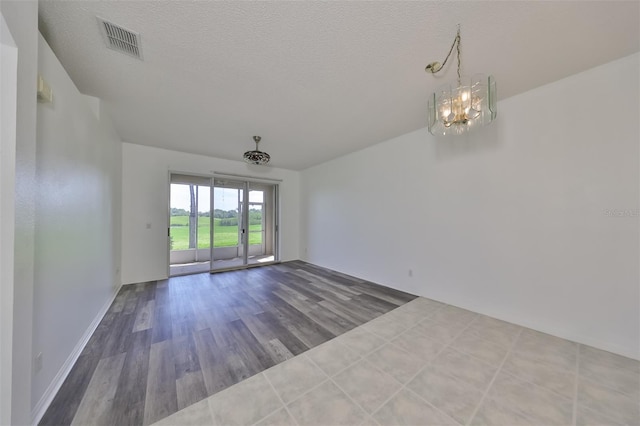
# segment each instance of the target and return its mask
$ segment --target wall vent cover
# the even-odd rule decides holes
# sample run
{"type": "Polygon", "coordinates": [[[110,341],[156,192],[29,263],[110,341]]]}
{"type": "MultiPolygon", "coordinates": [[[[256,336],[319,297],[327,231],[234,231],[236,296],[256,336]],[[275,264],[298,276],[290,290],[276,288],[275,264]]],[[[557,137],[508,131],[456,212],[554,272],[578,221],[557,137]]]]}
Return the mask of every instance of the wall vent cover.
{"type": "Polygon", "coordinates": [[[140,34],[127,29],[99,17],[97,18],[103,37],[108,48],[115,50],[142,60],[142,53],[140,41],[140,34]]]}

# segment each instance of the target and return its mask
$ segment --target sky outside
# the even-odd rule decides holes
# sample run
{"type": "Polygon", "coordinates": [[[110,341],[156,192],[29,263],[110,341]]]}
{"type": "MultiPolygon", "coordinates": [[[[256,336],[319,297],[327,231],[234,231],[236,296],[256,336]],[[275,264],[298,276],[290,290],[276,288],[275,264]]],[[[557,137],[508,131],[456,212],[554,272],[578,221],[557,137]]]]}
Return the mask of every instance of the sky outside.
{"type": "MultiPolygon", "coordinates": [[[[226,210],[238,210],[238,204],[239,190],[228,188],[214,188],[214,209],[226,210]]],[[[190,207],[190,198],[189,185],[181,184],[171,184],[171,207],[189,211],[190,207]]],[[[198,212],[209,212],[209,207],[210,188],[205,186],[198,186],[198,212]]],[[[250,191],[249,202],[263,202],[263,191],[250,191]]]]}

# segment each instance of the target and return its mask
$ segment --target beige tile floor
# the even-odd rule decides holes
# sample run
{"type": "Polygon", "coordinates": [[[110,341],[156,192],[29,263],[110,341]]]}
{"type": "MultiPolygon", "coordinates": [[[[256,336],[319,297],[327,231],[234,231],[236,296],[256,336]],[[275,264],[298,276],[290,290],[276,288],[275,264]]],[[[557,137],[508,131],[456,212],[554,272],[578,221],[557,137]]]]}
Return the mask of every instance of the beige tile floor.
{"type": "Polygon", "coordinates": [[[160,421],[156,425],[471,425],[640,425],[640,362],[423,298],[419,298],[324,344],[250,378],[160,421]]]}

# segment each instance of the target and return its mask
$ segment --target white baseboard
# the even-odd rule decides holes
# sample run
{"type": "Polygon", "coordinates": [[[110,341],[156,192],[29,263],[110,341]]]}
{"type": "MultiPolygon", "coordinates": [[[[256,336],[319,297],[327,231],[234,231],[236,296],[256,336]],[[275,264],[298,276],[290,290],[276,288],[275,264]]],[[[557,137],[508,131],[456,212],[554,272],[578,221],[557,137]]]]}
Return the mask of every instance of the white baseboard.
{"type": "MultiPolygon", "coordinates": [[[[636,350],[606,342],[575,331],[559,327],[554,327],[540,322],[523,320],[523,318],[507,315],[501,312],[487,311],[484,307],[471,304],[462,304],[455,302],[452,303],[444,300],[432,299],[442,303],[461,308],[520,326],[544,333],[577,343],[593,347],[629,358],[637,360],[640,360],[640,348],[636,350]]],[[[429,298],[426,294],[424,297],[429,298]]]]}
{"type": "Polygon", "coordinates": [[[600,339],[594,337],[588,334],[582,333],[570,327],[565,327],[561,324],[550,324],[539,320],[539,318],[524,318],[521,316],[510,314],[496,309],[492,310],[483,305],[468,300],[464,301],[450,299],[446,300],[440,297],[434,297],[425,289],[418,290],[409,288],[403,285],[384,283],[375,280],[375,278],[359,276],[352,271],[344,271],[330,265],[325,265],[308,260],[305,255],[302,260],[343,273],[376,282],[381,285],[402,291],[409,292],[413,294],[457,307],[465,309],[497,319],[581,344],[593,347],[636,360],[640,360],[640,347],[624,346],[600,339]]]}
{"type": "Polygon", "coordinates": [[[104,304],[77,344],[48,387],[32,411],[31,415],[32,425],[37,425],[41,420],[56,394],[59,390],[91,337],[100,323],[122,287],[120,284],[108,301],[104,304]]]}

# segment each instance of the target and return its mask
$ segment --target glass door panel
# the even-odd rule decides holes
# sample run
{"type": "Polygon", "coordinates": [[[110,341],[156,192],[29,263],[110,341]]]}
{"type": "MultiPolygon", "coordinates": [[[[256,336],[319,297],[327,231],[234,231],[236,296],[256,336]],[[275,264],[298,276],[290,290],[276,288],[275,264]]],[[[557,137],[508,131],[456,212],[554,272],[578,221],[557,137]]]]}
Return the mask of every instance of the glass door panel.
{"type": "Polygon", "coordinates": [[[264,240],[263,235],[264,231],[263,216],[263,208],[262,204],[258,204],[250,203],[249,208],[249,246],[260,246],[262,252],[263,250],[263,244],[264,240]]]}
{"type": "Polygon", "coordinates": [[[210,234],[209,229],[210,217],[210,179],[196,176],[180,175],[172,175],[170,187],[169,252],[169,272],[170,276],[209,271],[210,267],[210,234]]]}
{"type": "Polygon", "coordinates": [[[276,211],[277,185],[251,182],[239,180],[215,177],[213,181],[212,218],[213,227],[211,228],[213,244],[211,248],[211,255],[213,260],[211,264],[211,271],[241,268],[250,265],[276,261],[276,246],[277,242],[276,211]]]}
{"type": "Polygon", "coordinates": [[[211,241],[210,234],[210,186],[198,186],[198,216],[197,239],[197,244],[198,250],[204,250],[209,251],[211,241]]]}
{"type": "Polygon", "coordinates": [[[189,207],[188,203],[189,195],[189,185],[181,184],[171,184],[170,189],[170,204],[171,208],[170,219],[170,228],[169,232],[170,240],[170,248],[172,251],[185,250],[192,248],[189,244],[190,225],[189,220],[189,207]]]}
{"type": "Polygon", "coordinates": [[[250,182],[249,185],[249,215],[248,213],[249,227],[248,264],[257,264],[275,261],[275,222],[274,218],[275,196],[275,185],[250,182]]]}
{"type": "Polygon", "coordinates": [[[213,229],[212,237],[213,243],[212,252],[213,260],[211,270],[232,268],[245,265],[245,259],[244,240],[247,234],[244,233],[243,208],[245,188],[245,182],[214,178],[213,194],[213,229]]]}

